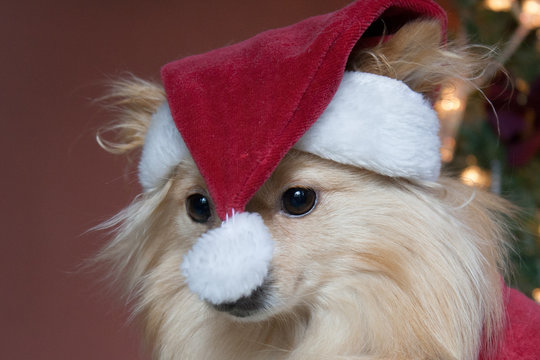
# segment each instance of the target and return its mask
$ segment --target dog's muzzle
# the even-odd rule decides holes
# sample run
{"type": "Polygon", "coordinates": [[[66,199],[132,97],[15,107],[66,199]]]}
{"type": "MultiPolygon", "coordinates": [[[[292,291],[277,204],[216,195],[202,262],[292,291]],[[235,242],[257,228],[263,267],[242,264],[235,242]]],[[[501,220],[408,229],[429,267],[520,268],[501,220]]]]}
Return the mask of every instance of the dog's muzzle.
{"type": "Polygon", "coordinates": [[[226,311],[236,316],[246,316],[264,304],[265,281],[268,277],[270,265],[273,254],[274,244],[271,234],[258,213],[239,213],[230,217],[218,228],[212,229],[201,236],[190,251],[185,256],[181,265],[181,270],[191,291],[198,295],[203,300],[211,304],[219,311],[226,311]]]}
{"type": "Polygon", "coordinates": [[[257,288],[248,296],[244,296],[234,302],[227,302],[219,304],[211,304],[215,309],[221,312],[225,312],[236,317],[243,318],[248,317],[266,308],[269,296],[269,281],[265,281],[262,285],[257,288]]]}

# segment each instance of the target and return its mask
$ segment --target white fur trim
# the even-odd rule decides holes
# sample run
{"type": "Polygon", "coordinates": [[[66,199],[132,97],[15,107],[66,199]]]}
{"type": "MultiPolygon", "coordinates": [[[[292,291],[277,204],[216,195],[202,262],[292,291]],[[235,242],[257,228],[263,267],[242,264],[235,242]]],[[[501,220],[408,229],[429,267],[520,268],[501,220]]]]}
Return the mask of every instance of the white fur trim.
{"type": "Polygon", "coordinates": [[[346,72],[334,97],[319,119],[303,136],[295,146],[295,148],[341,163],[365,168],[384,175],[434,181],[438,178],[440,170],[440,141],[438,136],[439,122],[435,111],[427,100],[400,81],[368,73],[346,72]]]}
{"type": "Polygon", "coordinates": [[[148,191],[162,184],[169,176],[172,169],[189,153],[181,136],[175,125],[167,101],[159,107],[152,117],[150,125],[145,138],[145,141],[139,166],[139,180],[145,191],[148,191]]]}
{"type": "MultiPolygon", "coordinates": [[[[387,176],[435,181],[439,177],[440,167],[440,141],[438,135],[439,124],[437,116],[429,102],[402,82],[386,77],[362,72],[346,72],[334,97],[321,116],[296,144],[295,148],[341,163],[365,168],[387,176]]],[[[189,153],[174,123],[167,103],[164,103],[154,114],[146,136],[139,168],[139,178],[145,192],[155,188],[168,178],[171,170],[189,153]]]]}
{"type": "Polygon", "coordinates": [[[274,244],[270,233],[259,214],[255,213],[239,213],[229,218],[218,228],[212,229],[201,236],[190,251],[185,256],[181,265],[181,270],[187,281],[190,290],[199,295],[202,299],[214,304],[219,304],[236,301],[242,297],[250,295],[256,288],[262,285],[264,280],[267,275],[274,248],[274,244]]]}

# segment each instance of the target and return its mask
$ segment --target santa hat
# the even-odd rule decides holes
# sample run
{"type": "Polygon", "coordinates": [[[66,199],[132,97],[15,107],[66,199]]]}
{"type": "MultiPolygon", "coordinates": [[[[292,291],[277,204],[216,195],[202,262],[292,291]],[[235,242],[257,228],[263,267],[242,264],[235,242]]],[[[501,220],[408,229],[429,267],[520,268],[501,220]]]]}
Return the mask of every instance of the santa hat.
{"type": "Polygon", "coordinates": [[[437,116],[428,101],[399,81],[381,76],[356,72],[345,72],[345,65],[353,47],[360,41],[369,41],[380,37],[384,30],[388,36],[409,21],[420,18],[438,19],[444,32],[446,20],[443,10],[431,0],[361,0],[333,13],[310,18],[289,27],[267,31],[240,43],[199,55],[187,57],[165,65],[162,70],[162,78],[168,100],[154,115],[146,137],[139,169],[140,181],[146,191],[159,187],[181,160],[190,155],[194,160],[205,181],[215,209],[223,224],[201,236],[183,261],[182,271],[191,289],[202,298],[214,304],[229,303],[249,295],[263,283],[268,274],[273,252],[273,240],[260,215],[244,212],[246,204],[270,175],[287,152],[294,147],[334,161],[364,168],[389,176],[432,181],[438,177],[440,164],[437,116]]]}

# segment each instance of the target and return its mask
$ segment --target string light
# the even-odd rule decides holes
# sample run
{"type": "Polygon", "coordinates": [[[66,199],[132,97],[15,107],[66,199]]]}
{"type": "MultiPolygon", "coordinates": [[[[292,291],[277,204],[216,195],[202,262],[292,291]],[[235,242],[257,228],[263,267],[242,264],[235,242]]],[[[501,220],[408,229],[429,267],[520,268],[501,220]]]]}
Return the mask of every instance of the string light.
{"type": "MultiPolygon", "coordinates": [[[[536,48],[540,53],[540,0],[521,0],[521,8],[516,0],[484,0],[485,7],[492,11],[500,12],[503,11],[511,11],[518,21],[519,25],[514,32],[501,53],[496,59],[499,64],[504,65],[513,55],[531,31],[535,30],[536,38],[536,48]]],[[[463,112],[464,106],[467,100],[467,93],[463,98],[462,102],[459,97],[453,98],[445,93],[435,105],[435,108],[438,112],[441,119],[441,132],[444,134],[445,122],[451,125],[455,120],[457,114],[463,112]]],[[[471,162],[468,156],[467,163],[467,167],[461,174],[461,181],[468,185],[474,185],[482,187],[488,187],[492,181],[490,173],[482,169],[476,165],[476,158],[471,162]]],[[[476,83],[482,85],[487,83],[500,68],[496,66],[492,66],[487,68],[483,76],[476,83]]],[[[516,84],[524,100],[529,91],[528,84],[520,79],[516,84]]],[[[453,157],[453,150],[448,154],[444,144],[444,136],[442,138],[443,145],[441,149],[442,158],[444,162],[445,156],[451,160],[453,157]]],[[[499,184],[496,167],[492,162],[493,180],[493,187],[500,188],[499,184]]],[[[533,299],[540,304],[540,288],[535,288],[531,294],[533,299]]],[[[537,230],[540,239],[540,223],[537,230]]],[[[538,215],[540,217],[540,211],[538,215]]]]}
{"type": "Polygon", "coordinates": [[[485,2],[485,6],[489,9],[496,12],[509,11],[511,10],[513,2],[515,1],[511,0],[486,0],[485,2]]]}
{"type": "Polygon", "coordinates": [[[491,182],[489,173],[482,169],[476,165],[470,165],[462,172],[460,177],[462,182],[468,185],[473,186],[488,187],[491,182]]]}
{"type": "Polygon", "coordinates": [[[435,103],[436,110],[440,113],[458,111],[463,108],[463,102],[460,97],[456,88],[450,86],[443,89],[441,93],[440,99],[435,103]]]}
{"type": "Polygon", "coordinates": [[[454,138],[451,136],[445,136],[442,138],[440,151],[441,153],[441,159],[443,162],[448,163],[452,161],[456,142],[454,138]]]}
{"type": "Polygon", "coordinates": [[[540,303],[540,288],[535,288],[532,292],[532,296],[535,301],[539,303],[540,303]]]}
{"type": "Polygon", "coordinates": [[[460,109],[461,107],[461,101],[459,98],[455,97],[449,97],[451,98],[443,99],[441,102],[441,106],[442,110],[447,111],[455,111],[460,109]]]}
{"type": "Polygon", "coordinates": [[[467,89],[462,82],[455,81],[455,82],[444,87],[441,91],[438,101],[435,102],[434,107],[438,114],[441,122],[441,128],[440,132],[441,140],[441,158],[443,162],[448,163],[453,160],[455,147],[455,138],[463,117],[463,113],[466,105],[467,97],[467,89]]]}
{"type": "MultiPolygon", "coordinates": [[[[501,53],[496,59],[499,64],[504,65],[515,52],[522,43],[531,30],[540,27],[540,0],[524,0],[521,7],[513,0],[485,0],[486,7],[498,12],[498,9],[507,9],[509,5],[505,2],[511,3],[509,8],[519,22],[519,26],[517,27],[501,53]]],[[[492,79],[493,75],[499,70],[499,66],[488,66],[482,77],[476,83],[480,85],[483,85],[492,79]]]]}
{"type": "Polygon", "coordinates": [[[521,13],[519,17],[520,23],[528,29],[532,29],[540,27],[540,0],[525,0],[522,5],[521,13]]]}

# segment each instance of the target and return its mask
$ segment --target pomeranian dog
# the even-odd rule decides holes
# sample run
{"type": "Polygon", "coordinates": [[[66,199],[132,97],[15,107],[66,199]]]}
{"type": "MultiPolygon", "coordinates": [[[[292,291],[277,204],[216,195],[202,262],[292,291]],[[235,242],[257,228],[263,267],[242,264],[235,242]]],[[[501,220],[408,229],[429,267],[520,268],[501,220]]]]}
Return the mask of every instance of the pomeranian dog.
{"type": "MultiPolygon", "coordinates": [[[[269,278],[250,295],[234,302],[215,305],[202,299],[190,289],[179,266],[198,238],[221,224],[205,183],[194,161],[189,156],[178,164],[159,187],[143,193],[129,206],[99,228],[114,229],[114,239],[101,250],[96,260],[111,265],[110,279],[129,301],[135,318],[142,328],[146,344],[155,359],[215,359],[228,360],[261,359],[477,359],[481,351],[486,358],[496,351],[504,327],[503,281],[508,244],[506,224],[511,208],[504,200],[444,176],[433,182],[385,176],[360,167],[342,164],[293,148],[247,205],[246,210],[260,215],[275,240],[269,278]]],[[[348,70],[373,73],[402,81],[415,91],[429,98],[451,77],[474,78],[486,67],[486,58],[473,54],[471,48],[440,44],[441,32],[439,23],[418,19],[405,25],[386,42],[354,50],[348,61],[348,70]]],[[[107,130],[114,130],[119,137],[113,141],[98,140],[111,153],[126,153],[143,147],[152,116],[166,100],[162,86],[136,79],[127,79],[115,83],[109,100],[121,109],[120,118],[107,130]]]]}

